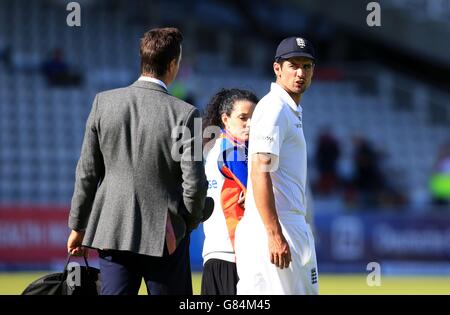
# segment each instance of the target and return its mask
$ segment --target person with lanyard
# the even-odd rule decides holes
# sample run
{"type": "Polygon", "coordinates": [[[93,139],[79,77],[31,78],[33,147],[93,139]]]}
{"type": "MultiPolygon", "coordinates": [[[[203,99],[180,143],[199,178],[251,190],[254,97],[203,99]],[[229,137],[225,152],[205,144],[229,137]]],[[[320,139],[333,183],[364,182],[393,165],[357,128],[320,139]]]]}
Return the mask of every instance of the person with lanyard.
{"type": "Polygon", "coordinates": [[[203,249],[204,268],[202,276],[201,295],[232,295],[236,294],[237,275],[234,250],[234,236],[236,227],[244,212],[244,204],[247,181],[247,144],[252,113],[258,100],[254,94],[246,90],[234,89],[223,89],[213,96],[206,109],[203,125],[206,134],[215,134],[219,136],[206,144],[205,149],[206,155],[205,170],[209,185],[207,195],[213,198],[215,207],[210,218],[203,223],[205,238],[203,249]]]}
{"type": "Polygon", "coordinates": [[[252,126],[249,139],[249,176],[245,206],[246,211],[236,230],[235,239],[236,258],[239,281],[237,285],[237,294],[251,295],[258,294],[318,294],[318,275],[314,241],[311,229],[305,218],[307,206],[306,197],[306,183],[307,161],[306,143],[303,131],[303,109],[300,103],[303,94],[311,84],[315,62],[315,56],[312,44],[302,37],[290,37],[281,41],[277,49],[273,66],[276,82],[272,83],[270,92],[260,100],[255,109],[252,119],[252,126]]]}

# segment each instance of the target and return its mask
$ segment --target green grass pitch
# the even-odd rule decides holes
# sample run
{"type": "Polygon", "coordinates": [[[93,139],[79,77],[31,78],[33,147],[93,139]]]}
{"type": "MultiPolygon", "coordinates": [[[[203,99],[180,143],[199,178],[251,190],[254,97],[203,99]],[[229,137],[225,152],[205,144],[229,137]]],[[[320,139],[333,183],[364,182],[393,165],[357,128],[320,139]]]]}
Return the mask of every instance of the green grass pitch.
{"type": "MultiPolygon", "coordinates": [[[[372,295],[383,294],[391,295],[392,294],[443,294],[447,295],[450,294],[450,276],[412,276],[382,276],[380,286],[369,287],[366,283],[366,275],[362,274],[350,274],[346,275],[328,274],[319,274],[319,293],[327,295],[330,294],[337,294],[341,295],[354,294],[372,295]]],[[[51,272],[36,272],[32,273],[26,272],[17,272],[15,273],[0,273],[0,295],[17,295],[21,293],[26,286],[34,280],[51,272]]],[[[201,273],[193,273],[193,280],[194,294],[198,295],[200,293],[201,277],[201,273]]],[[[145,284],[142,283],[139,294],[146,294],[145,284]]]]}

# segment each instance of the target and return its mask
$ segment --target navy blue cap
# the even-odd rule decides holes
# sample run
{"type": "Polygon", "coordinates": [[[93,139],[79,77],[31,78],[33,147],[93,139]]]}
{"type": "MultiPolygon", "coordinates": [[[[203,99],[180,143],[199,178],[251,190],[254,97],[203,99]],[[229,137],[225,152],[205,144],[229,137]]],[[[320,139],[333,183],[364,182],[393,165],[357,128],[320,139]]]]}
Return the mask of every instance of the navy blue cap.
{"type": "Polygon", "coordinates": [[[301,37],[290,37],[282,40],[278,46],[276,51],[275,60],[292,58],[293,57],[306,57],[311,59],[315,62],[315,54],[313,45],[306,39],[301,37]]]}

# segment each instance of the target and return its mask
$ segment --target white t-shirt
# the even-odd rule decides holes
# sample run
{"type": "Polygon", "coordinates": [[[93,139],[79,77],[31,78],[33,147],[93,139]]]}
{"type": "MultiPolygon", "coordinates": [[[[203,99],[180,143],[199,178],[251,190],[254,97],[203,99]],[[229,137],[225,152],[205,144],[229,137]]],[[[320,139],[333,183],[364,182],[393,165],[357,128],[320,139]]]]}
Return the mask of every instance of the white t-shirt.
{"type": "MultiPolygon", "coordinates": [[[[254,153],[269,153],[273,155],[274,169],[271,173],[276,209],[280,220],[292,214],[299,214],[306,215],[306,197],[305,190],[306,186],[307,158],[306,145],[302,125],[302,107],[296,104],[287,92],[276,83],[272,83],[270,92],[260,100],[254,111],[250,130],[249,151],[249,161],[254,153]]],[[[248,179],[246,202],[245,206],[246,210],[245,216],[259,215],[254,201],[252,183],[248,179]]],[[[251,168],[251,162],[249,162],[249,173],[251,168]]]]}

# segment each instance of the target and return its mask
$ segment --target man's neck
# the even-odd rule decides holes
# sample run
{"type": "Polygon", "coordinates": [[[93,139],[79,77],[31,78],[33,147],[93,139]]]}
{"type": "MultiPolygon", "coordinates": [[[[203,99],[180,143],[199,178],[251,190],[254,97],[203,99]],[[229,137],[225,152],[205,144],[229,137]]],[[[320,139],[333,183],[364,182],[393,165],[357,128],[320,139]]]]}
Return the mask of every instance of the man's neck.
{"type": "Polygon", "coordinates": [[[301,100],[301,96],[302,96],[301,94],[297,94],[291,93],[287,92],[294,101],[296,105],[297,103],[297,107],[298,106],[301,100]]]}
{"type": "Polygon", "coordinates": [[[297,94],[289,92],[285,87],[285,86],[280,83],[281,82],[276,81],[277,84],[288,93],[288,94],[294,101],[297,106],[298,106],[301,100],[301,98],[302,94],[297,94]]]}

